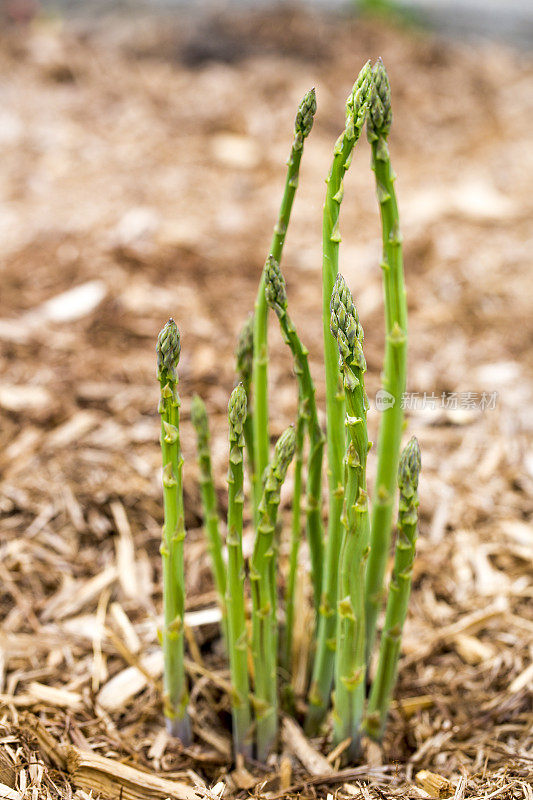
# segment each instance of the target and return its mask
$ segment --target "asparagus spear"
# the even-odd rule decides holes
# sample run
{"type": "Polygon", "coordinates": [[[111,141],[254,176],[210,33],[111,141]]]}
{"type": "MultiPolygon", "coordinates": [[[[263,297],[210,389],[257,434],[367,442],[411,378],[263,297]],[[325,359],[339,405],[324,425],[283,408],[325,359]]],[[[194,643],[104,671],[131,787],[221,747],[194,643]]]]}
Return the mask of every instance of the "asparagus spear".
{"type": "Polygon", "coordinates": [[[244,565],[242,547],[243,509],[244,496],[243,491],[243,462],[244,430],[247,408],[246,391],[241,383],[232,392],[228,407],[230,452],[229,456],[228,491],[228,534],[227,538],[228,558],[228,573],[226,603],[228,614],[228,645],[232,683],[234,692],[232,700],[233,732],[235,752],[251,757],[251,743],[249,738],[251,719],[249,697],[249,686],[247,657],[248,653],[245,608],[244,581],[244,565]]]}
{"type": "Polygon", "coordinates": [[[235,352],[236,360],[236,369],[245,390],[247,398],[248,410],[244,424],[244,435],[247,453],[247,458],[252,486],[253,492],[254,481],[253,477],[254,461],[253,420],[252,413],[251,394],[251,389],[253,362],[253,338],[254,318],[252,313],[248,318],[240,332],[235,352]]]}
{"type": "MultiPolygon", "coordinates": [[[[269,458],[268,382],[267,376],[268,362],[267,306],[265,296],[265,274],[263,270],[258,291],[255,306],[253,340],[253,370],[254,404],[253,426],[254,434],[254,479],[255,483],[254,492],[256,507],[261,497],[263,473],[267,466],[269,458]]],[[[316,110],[316,99],[315,90],[311,89],[304,97],[298,109],[295,121],[293,142],[289,158],[285,186],[278,221],[275,226],[270,248],[271,256],[280,263],[286,234],[298,181],[300,164],[305,140],[311,131],[316,110]]]]}
{"type": "Polygon", "coordinates": [[[277,649],[277,623],[276,616],[277,600],[273,585],[272,577],[276,572],[274,535],[280,498],[280,491],[295,450],[296,438],[294,427],[290,426],[278,439],[272,459],[266,473],[263,495],[259,507],[259,519],[250,569],[252,596],[252,650],[255,681],[255,703],[258,759],[264,761],[273,745],[277,729],[277,676],[276,671],[277,649]]]}
{"type": "Polygon", "coordinates": [[[369,447],[366,419],[368,404],[364,383],[366,364],[362,347],[363,333],[351,294],[341,274],[338,273],[331,299],[331,332],[337,341],[346,399],[346,426],[348,433],[348,445],[345,458],[345,496],[343,518],[345,533],[341,552],[339,581],[336,660],[335,670],[334,737],[337,744],[349,737],[351,741],[347,754],[353,761],[359,754],[360,729],[365,701],[365,640],[364,617],[364,581],[370,534],[366,482],[366,464],[369,447]]]}
{"type": "Polygon", "coordinates": [[[402,632],[407,612],[417,536],[418,506],[418,484],[421,465],[420,449],[416,438],[412,437],[402,453],[399,464],[398,475],[398,483],[400,492],[398,522],[398,536],[396,546],[394,567],[390,584],[384,629],[382,634],[377,671],[370,693],[365,728],[372,738],[381,739],[387,718],[391,697],[396,682],[398,663],[400,654],[402,632]]]}
{"type": "Polygon", "coordinates": [[[327,712],[334,671],[334,659],[338,566],[342,535],[341,515],[343,506],[344,406],[342,385],[340,378],[337,349],[329,331],[331,295],[338,270],[338,254],[341,237],[339,231],[339,215],[343,192],[343,178],[350,164],[354,147],[359,137],[366,117],[371,74],[370,63],[366,62],[346,102],[346,126],[335,146],[333,161],[328,179],[323,218],[323,319],[326,384],[328,469],[330,493],[328,531],[324,565],[317,647],[309,696],[309,707],[306,720],[306,733],[314,735],[327,712]]]}
{"type": "Polygon", "coordinates": [[[185,534],[182,477],[183,459],[181,453],[179,433],[179,397],[177,391],[178,378],[177,371],[181,348],[179,330],[171,317],[160,332],[157,343],[157,375],[161,390],[159,409],[161,417],[161,444],[163,468],[164,522],[161,550],[163,566],[163,589],[164,623],[162,634],[162,641],[164,657],[164,711],[169,732],[186,743],[190,743],[191,733],[187,709],[188,695],[184,664],[184,607],[185,603],[184,572],[184,544],[185,534]]]}
{"type": "Polygon", "coordinates": [[[299,338],[294,325],[287,311],[287,298],[284,278],[276,259],[270,257],[265,268],[265,292],[268,305],[275,311],[279,321],[283,338],[290,348],[293,356],[295,373],[298,380],[301,401],[300,407],[307,424],[310,442],[306,503],[307,507],[307,532],[310,550],[315,606],[318,611],[321,596],[323,561],[323,531],[321,511],[322,460],[325,438],[319,422],[315,396],[315,389],[308,364],[308,351],[299,338]]]}
{"type": "Polygon", "coordinates": [[[225,635],[227,624],[225,596],[226,592],[226,569],[223,558],[216,499],[211,463],[209,423],[205,404],[199,396],[195,394],[191,403],[191,420],[196,432],[197,442],[198,461],[200,473],[200,482],[204,519],[216,588],[222,613],[222,627],[225,635]]]}
{"type": "Polygon", "coordinates": [[[382,412],[378,441],[377,470],[371,522],[371,546],[366,583],[367,664],[372,652],[378,615],[382,604],[384,575],[389,552],[396,478],[402,431],[403,415],[401,399],[405,390],[407,366],[407,308],[403,269],[402,246],[398,209],[394,185],[395,176],[391,166],[387,142],[392,120],[390,85],[384,65],[379,59],[372,71],[372,89],[367,125],[367,134],[372,149],[372,167],[374,171],[382,225],[383,253],[382,263],[385,305],[386,335],[383,388],[393,398],[390,406],[382,412]]]}
{"type": "Polygon", "coordinates": [[[290,672],[292,657],[293,635],[296,584],[298,568],[298,558],[301,533],[301,506],[302,484],[303,450],[306,422],[305,413],[303,409],[303,401],[300,394],[298,409],[298,414],[296,426],[296,440],[294,462],[294,484],[292,504],[291,542],[289,560],[289,572],[287,580],[285,595],[285,627],[283,645],[282,663],[286,670],[290,672]]]}

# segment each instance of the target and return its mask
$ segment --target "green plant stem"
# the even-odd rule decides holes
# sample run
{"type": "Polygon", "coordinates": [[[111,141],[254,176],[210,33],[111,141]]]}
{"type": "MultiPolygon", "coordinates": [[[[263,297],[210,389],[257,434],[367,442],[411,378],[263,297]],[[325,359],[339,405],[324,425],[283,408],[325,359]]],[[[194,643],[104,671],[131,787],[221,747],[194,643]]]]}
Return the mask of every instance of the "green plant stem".
{"type": "Polygon", "coordinates": [[[398,474],[398,482],[400,490],[397,539],[394,566],[389,589],[384,628],[381,639],[377,671],[371,688],[365,725],[368,734],[373,738],[378,740],[382,738],[388,714],[392,694],[396,682],[403,627],[406,617],[410,592],[417,536],[418,509],[418,483],[421,464],[420,452],[417,440],[413,437],[404,450],[400,459],[398,474]]]}
{"type": "Polygon", "coordinates": [[[289,570],[285,595],[285,626],[283,646],[282,663],[289,674],[291,670],[296,585],[298,570],[298,560],[301,532],[301,506],[302,484],[303,450],[306,422],[302,407],[304,401],[300,398],[298,415],[296,427],[296,444],[294,462],[294,485],[292,503],[291,539],[289,561],[289,570]]]}
{"type": "Polygon", "coordinates": [[[335,671],[334,740],[336,745],[350,737],[351,743],[345,754],[352,761],[359,756],[360,730],[365,700],[365,666],[364,583],[370,533],[366,484],[366,464],[369,447],[366,418],[368,403],[364,385],[366,365],[362,347],[363,333],[349,290],[340,274],[338,274],[331,300],[331,332],[337,341],[345,391],[348,443],[345,459],[345,498],[343,518],[345,533],[341,552],[338,603],[337,639],[335,671]]]}
{"type": "Polygon", "coordinates": [[[315,735],[328,710],[334,670],[338,568],[342,539],[343,475],[343,464],[345,437],[344,426],[344,395],[339,370],[337,350],[329,329],[331,296],[338,269],[339,244],[341,239],[339,231],[339,215],[343,192],[343,178],[350,164],[353,149],[359,137],[366,116],[370,74],[370,66],[368,62],[361,71],[346,104],[346,123],[345,130],[336,143],[332,165],[328,178],[323,217],[323,323],[326,390],[328,474],[329,486],[329,508],[328,531],[323,569],[322,590],[318,627],[317,648],[314,663],[305,728],[308,735],[315,735]]]}
{"type": "Polygon", "coordinates": [[[272,574],[276,574],[274,537],[281,489],[290,462],[295,452],[296,438],[294,428],[290,427],[281,436],[277,442],[273,457],[266,474],[263,494],[259,507],[259,519],[250,566],[250,575],[252,594],[252,648],[255,682],[255,701],[257,758],[263,762],[269,754],[277,733],[277,622],[275,613],[277,602],[273,588],[272,574]]]}
{"type": "MultiPolygon", "coordinates": [[[[269,458],[268,378],[268,308],[265,297],[265,274],[263,269],[255,303],[253,341],[253,379],[254,401],[253,423],[254,443],[254,494],[256,512],[254,516],[257,523],[257,505],[262,494],[262,480],[269,458]]],[[[275,226],[270,247],[270,255],[280,263],[291,212],[299,178],[299,172],[305,139],[311,131],[316,110],[316,96],[313,88],[304,97],[299,107],[295,122],[294,138],[287,164],[286,180],[278,220],[275,226]]]]}
{"type": "Polygon", "coordinates": [[[157,373],[161,391],[159,406],[161,418],[161,445],[163,468],[164,523],[161,547],[163,570],[163,609],[164,623],[162,633],[164,661],[164,711],[169,732],[188,744],[191,738],[190,726],[187,709],[188,695],[184,663],[184,610],[185,604],[184,549],[185,530],[183,498],[182,473],[183,458],[181,453],[179,433],[179,405],[177,368],[180,352],[180,335],[175,323],[171,318],[159,334],[157,346],[157,373]]]}
{"type": "Polygon", "coordinates": [[[252,507],[257,507],[253,497],[254,485],[254,463],[255,459],[254,452],[253,413],[251,398],[251,392],[253,361],[253,341],[254,317],[251,313],[240,332],[235,352],[236,360],[236,370],[246,393],[248,411],[244,425],[244,435],[246,447],[248,468],[252,492],[252,507]]]}
{"type": "Polygon", "coordinates": [[[249,696],[250,691],[248,673],[248,648],[245,609],[245,596],[244,589],[245,581],[242,545],[243,513],[244,494],[243,489],[243,472],[244,424],[246,418],[247,402],[245,390],[242,384],[234,389],[229,402],[229,440],[230,446],[228,484],[228,533],[227,538],[228,560],[228,573],[226,603],[228,615],[228,647],[233,691],[232,704],[234,748],[236,753],[251,758],[252,752],[250,735],[251,715],[249,696]]]}
{"type": "Polygon", "coordinates": [[[372,152],[372,167],[374,171],[382,224],[383,254],[382,265],[385,303],[386,335],[383,388],[392,398],[391,404],[382,412],[378,440],[377,468],[371,522],[371,547],[367,571],[366,590],[367,664],[371,657],[375,637],[377,620],[383,601],[383,582],[389,553],[398,461],[403,423],[402,396],[405,390],[407,369],[407,307],[403,268],[402,245],[398,209],[394,185],[395,177],[390,162],[387,139],[391,123],[390,88],[383,64],[378,61],[373,70],[373,89],[367,124],[367,130],[372,152]]]}
{"type": "Polygon", "coordinates": [[[215,582],[222,614],[222,630],[227,638],[226,591],[226,567],[224,563],[222,541],[220,534],[215,490],[211,463],[209,426],[208,417],[205,405],[199,396],[195,395],[192,400],[191,407],[191,418],[196,434],[201,493],[204,521],[215,582]]]}
{"type": "Polygon", "coordinates": [[[294,370],[298,381],[299,391],[299,409],[305,420],[310,442],[306,499],[307,533],[310,552],[312,579],[316,611],[318,612],[321,595],[323,563],[324,539],[322,520],[322,463],[325,438],[319,422],[316,401],[316,393],[309,366],[308,351],[301,341],[287,310],[287,299],[285,281],[278,263],[271,257],[268,261],[265,271],[266,278],[265,291],[268,304],[275,312],[278,318],[283,338],[290,349],[294,360],[294,370]]]}

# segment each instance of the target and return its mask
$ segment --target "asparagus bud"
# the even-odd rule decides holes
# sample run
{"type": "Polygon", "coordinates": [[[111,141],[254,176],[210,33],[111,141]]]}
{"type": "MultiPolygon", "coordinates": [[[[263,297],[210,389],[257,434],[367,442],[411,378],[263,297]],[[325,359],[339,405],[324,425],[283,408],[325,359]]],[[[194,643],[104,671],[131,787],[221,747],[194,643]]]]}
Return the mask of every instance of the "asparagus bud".
{"type": "Polygon", "coordinates": [[[173,319],[170,318],[159,334],[156,347],[157,359],[157,376],[160,381],[169,380],[173,382],[177,382],[177,368],[179,361],[181,350],[180,334],[177,326],[173,319]]]}
{"type": "Polygon", "coordinates": [[[391,97],[390,85],[387,72],[380,57],[372,69],[372,86],[367,121],[367,136],[370,142],[375,140],[380,137],[386,138],[389,134],[392,122],[391,97]]]}
{"type": "Polygon", "coordinates": [[[313,88],[306,93],[299,106],[295,121],[295,140],[293,146],[294,149],[301,149],[303,146],[303,141],[309,134],[312,128],[317,107],[315,89],[313,88]]]}
{"type": "Polygon", "coordinates": [[[271,254],[265,265],[265,293],[267,302],[272,309],[280,316],[287,308],[287,302],[286,285],[285,280],[278,263],[271,254]]]}
{"type": "Polygon", "coordinates": [[[235,351],[237,371],[244,385],[249,386],[252,377],[253,355],[253,334],[254,318],[252,313],[246,321],[240,332],[235,351]]]}
{"type": "Polygon", "coordinates": [[[239,441],[243,435],[243,428],[247,413],[247,398],[245,390],[241,382],[233,391],[230,397],[228,408],[228,415],[230,427],[230,439],[239,441]]]}
{"type": "Polygon", "coordinates": [[[413,436],[401,454],[398,470],[398,484],[400,492],[398,518],[398,536],[396,546],[394,566],[391,579],[384,626],[380,647],[377,671],[370,692],[365,728],[371,737],[378,739],[382,737],[396,680],[403,628],[406,616],[411,587],[412,570],[414,561],[417,536],[418,508],[418,484],[421,467],[421,456],[417,439],[413,436]]]}
{"type": "Polygon", "coordinates": [[[367,368],[362,346],[364,335],[351,294],[342,275],[339,273],[336,279],[330,305],[331,316],[330,325],[331,332],[337,340],[340,359],[340,364],[345,376],[345,381],[354,381],[353,367],[355,366],[364,372],[367,368]]]}
{"type": "Polygon", "coordinates": [[[215,582],[222,614],[223,631],[226,635],[227,622],[225,604],[226,574],[222,551],[222,540],[219,529],[219,520],[211,460],[209,423],[205,404],[199,396],[194,395],[191,404],[191,420],[196,432],[198,461],[200,476],[200,484],[204,521],[215,582]]]}

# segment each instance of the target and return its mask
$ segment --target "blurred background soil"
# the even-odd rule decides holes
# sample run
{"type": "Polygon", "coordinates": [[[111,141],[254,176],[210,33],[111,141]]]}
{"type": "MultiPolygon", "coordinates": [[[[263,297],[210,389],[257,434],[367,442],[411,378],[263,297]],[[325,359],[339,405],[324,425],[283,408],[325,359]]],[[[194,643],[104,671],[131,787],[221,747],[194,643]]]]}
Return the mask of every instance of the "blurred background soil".
{"type": "MultiPolygon", "coordinates": [[[[83,749],[201,787],[224,780],[227,791],[279,792],[291,784],[307,795],[338,791],[345,796],[493,796],[531,799],[533,720],[532,442],[533,352],[532,276],[533,68],[526,55],[497,44],[459,44],[401,25],[278,8],[226,14],[65,22],[50,18],[4,28],[0,37],[0,284],[0,615],[0,781],[19,797],[99,796],[71,754],[83,749]],[[305,784],[311,770],[283,743],[285,774],[275,765],[249,779],[230,771],[225,662],[217,642],[215,599],[203,537],[189,407],[193,392],[201,393],[212,415],[213,453],[221,512],[225,513],[227,400],[234,383],[233,343],[252,306],[278,209],[296,106],[308,87],[317,89],[318,114],[303,157],[301,178],[284,257],[291,313],[308,348],[321,407],[325,396],[321,359],[321,206],[333,145],[344,123],[344,101],[363,62],[381,55],[390,73],[395,117],[390,142],[402,217],[410,322],[409,392],[408,429],[422,446],[421,534],[396,704],[383,748],[367,748],[367,770],[328,789],[305,784]],[[187,525],[187,580],[189,616],[196,744],[185,752],[162,731],[155,616],[161,608],[159,545],[162,520],[154,346],[157,334],[170,314],[183,332],[180,371],[187,525]],[[108,682],[144,657],[152,660],[131,690],[131,670],[121,684],[108,682]]],[[[341,220],[341,268],[353,291],[365,331],[371,432],[375,438],[379,416],[373,401],[380,380],[383,334],[379,225],[367,141],[360,141],[346,180],[341,220]]],[[[270,378],[273,438],[293,418],[297,394],[290,360],[273,323],[270,378]]],[[[103,797],[122,797],[113,781],[99,789],[103,797]]],[[[314,743],[327,755],[327,740],[314,743]]]]}

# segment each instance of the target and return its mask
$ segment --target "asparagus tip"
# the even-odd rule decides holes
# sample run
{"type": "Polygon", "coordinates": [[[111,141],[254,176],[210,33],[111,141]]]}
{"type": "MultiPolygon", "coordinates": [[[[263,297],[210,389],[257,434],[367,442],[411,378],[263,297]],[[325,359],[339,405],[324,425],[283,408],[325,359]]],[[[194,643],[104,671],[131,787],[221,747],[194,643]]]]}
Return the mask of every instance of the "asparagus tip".
{"type": "Polygon", "coordinates": [[[174,320],[171,316],[160,332],[158,337],[156,349],[157,357],[157,372],[159,380],[170,380],[175,382],[177,378],[176,371],[180,356],[181,348],[180,332],[174,320]]]}
{"type": "Polygon", "coordinates": [[[400,457],[398,472],[398,483],[401,491],[408,487],[415,491],[418,486],[420,470],[421,470],[421,456],[419,444],[417,439],[414,435],[404,449],[400,457]]]}
{"type": "Polygon", "coordinates": [[[370,141],[372,141],[379,137],[387,137],[390,131],[392,121],[391,98],[391,93],[390,84],[387,72],[381,57],[379,57],[372,68],[371,79],[371,83],[370,102],[367,120],[367,134],[370,141]]]}
{"type": "Polygon", "coordinates": [[[209,435],[208,428],[208,419],[206,407],[204,402],[198,394],[195,394],[191,401],[190,415],[193,426],[199,435],[203,433],[204,437],[209,435]]]}
{"type": "Polygon", "coordinates": [[[237,370],[243,380],[251,380],[253,364],[253,337],[254,317],[251,313],[243,326],[239,335],[235,351],[237,370]]]}
{"type": "Polygon", "coordinates": [[[314,87],[306,93],[301,102],[298,109],[295,121],[295,140],[299,147],[303,146],[303,141],[309,134],[312,128],[317,107],[316,100],[316,93],[314,87]]]}
{"type": "Polygon", "coordinates": [[[265,294],[268,305],[275,310],[278,314],[287,308],[286,282],[280,268],[279,264],[273,256],[269,255],[265,264],[265,294]]]}
{"type": "Polygon", "coordinates": [[[331,297],[330,306],[331,317],[330,322],[330,328],[332,335],[336,338],[342,364],[349,366],[356,366],[364,371],[366,367],[362,346],[364,335],[350,290],[347,285],[343,276],[339,273],[336,279],[331,297]]]}
{"type": "Polygon", "coordinates": [[[234,433],[238,434],[242,433],[244,423],[246,419],[247,411],[247,399],[246,392],[242,383],[239,383],[234,389],[231,394],[228,405],[228,412],[230,427],[234,433]]]}
{"type": "Polygon", "coordinates": [[[296,434],[294,425],[291,424],[280,436],[276,444],[272,465],[273,469],[281,480],[284,480],[285,475],[292,459],[296,448],[296,434]]]}

